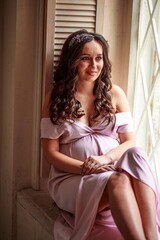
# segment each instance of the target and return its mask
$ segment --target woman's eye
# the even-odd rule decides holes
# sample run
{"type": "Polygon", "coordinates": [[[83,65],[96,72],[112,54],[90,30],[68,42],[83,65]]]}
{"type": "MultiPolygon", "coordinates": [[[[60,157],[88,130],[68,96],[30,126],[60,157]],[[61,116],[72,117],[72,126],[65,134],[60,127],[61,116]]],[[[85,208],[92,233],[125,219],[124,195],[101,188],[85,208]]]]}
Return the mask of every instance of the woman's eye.
{"type": "Polygon", "coordinates": [[[103,59],[103,57],[102,56],[98,56],[97,58],[96,56],[96,61],[99,61],[103,59]]]}
{"type": "Polygon", "coordinates": [[[89,60],[91,59],[88,57],[83,57],[80,59],[86,61],[89,60]]]}
{"type": "Polygon", "coordinates": [[[82,56],[80,60],[84,61],[88,61],[93,60],[98,62],[102,60],[104,58],[102,56],[98,56],[93,59],[92,59],[88,56],[84,56],[83,58],[82,56]]]}

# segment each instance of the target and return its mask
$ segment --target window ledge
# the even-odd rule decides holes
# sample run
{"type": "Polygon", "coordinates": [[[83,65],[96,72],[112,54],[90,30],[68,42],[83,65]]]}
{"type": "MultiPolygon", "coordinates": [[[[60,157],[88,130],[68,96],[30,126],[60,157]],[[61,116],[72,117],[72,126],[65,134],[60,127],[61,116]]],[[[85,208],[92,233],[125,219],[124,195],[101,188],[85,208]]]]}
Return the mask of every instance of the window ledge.
{"type": "Polygon", "coordinates": [[[41,191],[36,191],[32,189],[24,189],[17,193],[17,201],[27,212],[43,226],[48,233],[53,234],[53,226],[56,219],[59,214],[59,210],[58,209],[54,204],[53,199],[52,200],[48,193],[41,191]]]}

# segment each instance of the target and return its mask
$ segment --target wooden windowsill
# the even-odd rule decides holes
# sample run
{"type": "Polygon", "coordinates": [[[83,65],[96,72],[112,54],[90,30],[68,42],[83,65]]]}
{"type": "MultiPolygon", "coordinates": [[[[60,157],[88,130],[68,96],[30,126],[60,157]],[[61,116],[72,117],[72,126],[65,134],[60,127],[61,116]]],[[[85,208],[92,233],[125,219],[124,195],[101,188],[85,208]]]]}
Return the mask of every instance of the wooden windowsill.
{"type": "Polygon", "coordinates": [[[36,191],[32,189],[24,189],[17,193],[17,201],[27,212],[43,226],[48,233],[53,234],[53,228],[55,220],[59,214],[59,210],[58,209],[54,204],[53,200],[51,198],[48,193],[41,191],[36,191]]]}

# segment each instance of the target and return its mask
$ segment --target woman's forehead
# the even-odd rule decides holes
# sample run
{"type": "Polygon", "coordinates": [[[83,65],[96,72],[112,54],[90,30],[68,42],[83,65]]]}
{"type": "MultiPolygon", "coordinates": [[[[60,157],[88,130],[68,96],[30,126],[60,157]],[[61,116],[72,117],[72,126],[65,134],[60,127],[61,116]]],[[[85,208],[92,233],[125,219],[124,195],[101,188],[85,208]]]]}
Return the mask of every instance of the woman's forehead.
{"type": "Polygon", "coordinates": [[[102,54],[103,53],[103,49],[100,43],[94,40],[86,43],[85,42],[82,52],[82,54],[84,54],[96,52],[98,54],[102,54]]]}

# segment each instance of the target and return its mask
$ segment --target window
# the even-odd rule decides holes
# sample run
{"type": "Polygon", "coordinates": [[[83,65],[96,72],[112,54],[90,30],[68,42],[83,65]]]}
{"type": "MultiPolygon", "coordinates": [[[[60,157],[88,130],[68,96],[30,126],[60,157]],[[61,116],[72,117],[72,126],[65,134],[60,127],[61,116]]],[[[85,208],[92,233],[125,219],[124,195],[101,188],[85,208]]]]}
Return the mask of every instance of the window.
{"type": "Polygon", "coordinates": [[[136,136],[138,141],[138,145],[144,148],[148,155],[150,159],[151,165],[156,174],[159,184],[160,182],[160,177],[159,173],[160,163],[160,103],[160,1],[156,0],[141,0],[140,3],[140,11],[139,28],[138,39],[137,60],[137,64],[136,68],[134,100],[133,109],[133,115],[135,124],[136,136]]]}

